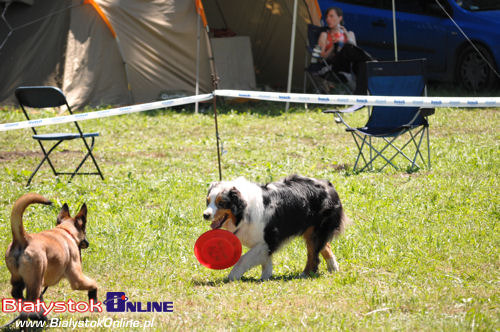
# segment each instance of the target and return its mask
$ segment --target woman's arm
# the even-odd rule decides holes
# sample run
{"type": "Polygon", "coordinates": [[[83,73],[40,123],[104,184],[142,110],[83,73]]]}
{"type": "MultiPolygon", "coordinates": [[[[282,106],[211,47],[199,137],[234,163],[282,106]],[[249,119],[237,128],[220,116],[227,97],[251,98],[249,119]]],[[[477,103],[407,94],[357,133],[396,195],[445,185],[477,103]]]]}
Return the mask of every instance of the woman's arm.
{"type": "Polygon", "coordinates": [[[353,31],[348,31],[344,26],[340,26],[340,30],[344,33],[347,39],[346,38],[346,43],[350,43],[351,44],[356,45],[356,40],[355,35],[353,31]]]}
{"type": "Polygon", "coordinates": [[[327,50],[326,51],[327,41],[327,32],[322,32],[318,40],[318,44],[320,47],[321,51],[320,55],[324,58],[328,58],[331,54],[334,48],[332,47],[331,47],[327,50]]]}

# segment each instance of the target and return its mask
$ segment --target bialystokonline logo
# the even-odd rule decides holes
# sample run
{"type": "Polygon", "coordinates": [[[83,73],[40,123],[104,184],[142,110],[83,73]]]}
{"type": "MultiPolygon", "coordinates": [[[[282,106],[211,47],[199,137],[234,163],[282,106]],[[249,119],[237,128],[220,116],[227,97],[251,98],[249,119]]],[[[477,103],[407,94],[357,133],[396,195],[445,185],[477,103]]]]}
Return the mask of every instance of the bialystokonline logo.
{"type": "Polygon", "coordinates": [[[103,311],[101,302],[96,302],[92,299],[88,302],[80,301],[79,303],[72,300],[51,302],[47,304],[37,299],[36,302],[25,301],[13,299],[2,299],[2,312],[7,313],[21,312],[28,313],[41,313],[45,316],[51,313],[61,313],[68,312],[72,313],[101,312],[103,311]]]}
{"type": "Polygon", "coordinates": [[[9,313],[19,312],[30,313],[42,313],[46,316],[52,313],[80,313],[103,312],[103,307],[108,312],[138,312],[142,313],[147,312],[173,312],[173,302],[169,301],[154,302],[154,301],[143,302],[139,301],[130,301],[124,292],[107,292],[105,301],[101,302],[92,300],[88,302],[83,301],[77,302],[72,300],[51,302],[47,303],[43,302],[38,299],[34,302],[11,299],[2,299],[2,313],[9,313]]]}
{"type": "Polygon", "coordinates": [[[124,292],[107,292],[106,299],[103,303],[105,306],[107,312],[173,312],[173,302],[137,302],[129,301],[124,292]]]}

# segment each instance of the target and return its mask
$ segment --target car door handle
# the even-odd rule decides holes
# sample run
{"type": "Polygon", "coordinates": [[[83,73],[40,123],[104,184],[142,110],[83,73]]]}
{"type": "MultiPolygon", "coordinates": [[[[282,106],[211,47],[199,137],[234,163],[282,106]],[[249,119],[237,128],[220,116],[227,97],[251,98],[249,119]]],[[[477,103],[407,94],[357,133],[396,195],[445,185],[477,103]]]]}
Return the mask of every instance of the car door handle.
{"type": "Polygon", "coordinates": [[[387,26],[384,20],[380,19],[379,20],[373,21],[371,22],[372,26],[377,27],[381,27],[385,28],[387,26]]]}

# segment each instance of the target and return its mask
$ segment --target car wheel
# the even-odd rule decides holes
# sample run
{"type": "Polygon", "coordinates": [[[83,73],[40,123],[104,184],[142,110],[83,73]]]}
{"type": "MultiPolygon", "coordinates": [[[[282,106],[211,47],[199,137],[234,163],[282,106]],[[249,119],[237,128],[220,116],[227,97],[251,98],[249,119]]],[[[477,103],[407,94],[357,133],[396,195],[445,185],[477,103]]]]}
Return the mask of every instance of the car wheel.
{"type": "MultiPolygon", "coordinates": [[[[495,82],[495,73],[476,50],[471,46],[467,46],[460,54],[457,64],[457,76],[458,80],[465,88],[478,91],[491,88],[495,82]]],[[[493,58],[487,49],[477,44],[477,47],[491,65],[495,66],[493,58]]]]}

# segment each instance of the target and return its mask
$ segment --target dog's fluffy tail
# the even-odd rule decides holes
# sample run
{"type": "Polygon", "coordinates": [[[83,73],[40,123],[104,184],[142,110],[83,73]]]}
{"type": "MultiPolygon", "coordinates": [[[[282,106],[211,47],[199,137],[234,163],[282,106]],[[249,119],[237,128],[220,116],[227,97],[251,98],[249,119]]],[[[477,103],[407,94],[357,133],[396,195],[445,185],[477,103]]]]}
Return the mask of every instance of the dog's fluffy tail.
{"type": "Polygon", "coordinates": [[[352,220],[348,217],[346,215],[343,209],[342,208],[340,219],[340,223],[338,228],[334,231],[333,236],[333,237],[337,237],[341,235],[350,224],[352,224],[352,220]]]}
{"type": "Polygon", "coordinates": [[[13,237],[13,244],[16,243],[26,247],[27,243],[27,235],[24,229],[22,217],[25,210],[30,204],[36,203],[48,205],[52,204],[52,202],[44,197],[38,194],[34,193],[29,193],[20,197],[14,204],[12,209],[11,218],[11,226],[13,237]]]}

